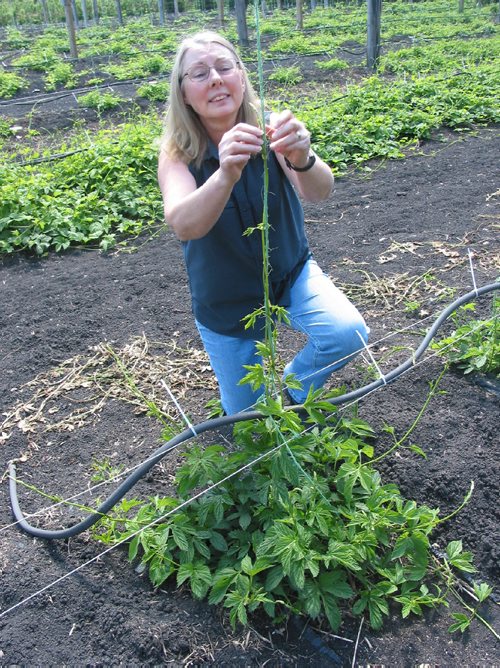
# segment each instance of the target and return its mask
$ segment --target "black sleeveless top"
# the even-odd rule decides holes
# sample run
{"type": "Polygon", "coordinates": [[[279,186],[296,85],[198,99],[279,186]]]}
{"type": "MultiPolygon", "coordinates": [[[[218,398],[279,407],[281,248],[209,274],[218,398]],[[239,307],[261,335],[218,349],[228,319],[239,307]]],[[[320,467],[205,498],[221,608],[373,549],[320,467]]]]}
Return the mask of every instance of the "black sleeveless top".
{"type": "MultiPolygon", "coordinates": [[[[202,324],[217,333],[248,338],[260,338],[262,323],[245,331],[242,318],[263,304],[263,292],[261,233],[257,230],[244,237],[244,231],[261,223],[263,212],[263,161],[260,155],[249,160],[233,190],[220,218],[206,235],[199,239],[182,242],[192,299],[194,317],[202,324]]],[[[303,210],[295,190],[283,172],[274,154],[269,153],[269,178],[268,215],[269,221],[270,291],[271,303],[286,307],[289,303],[290,289],[310,254],[304,228],[303,210]]],[[[191,164],[189,168],[199,188],[219,167],[218,150],[211,141],[201,166],[197,168],[191,164]]]]}

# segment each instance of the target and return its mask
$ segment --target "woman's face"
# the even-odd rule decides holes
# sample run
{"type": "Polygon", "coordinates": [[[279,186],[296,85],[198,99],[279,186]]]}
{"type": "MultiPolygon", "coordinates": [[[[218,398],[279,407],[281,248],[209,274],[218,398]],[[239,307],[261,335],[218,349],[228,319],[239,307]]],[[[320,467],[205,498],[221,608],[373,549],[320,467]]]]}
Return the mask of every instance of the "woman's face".
{"type": "Polygon", "coordinates": [[[243,73],[237,64],[235,55],[225,47],[216,43],[212,43],[205,45],[199,45],[189,48],[185,53],[181,74],[182,80],[181,84],[185,103],[193,108],[204,125],[211,124],[214,120],[219,125],[222,121],[230,127],[236,122],[237,115],[243,101],[244,87],[243,73]]]}

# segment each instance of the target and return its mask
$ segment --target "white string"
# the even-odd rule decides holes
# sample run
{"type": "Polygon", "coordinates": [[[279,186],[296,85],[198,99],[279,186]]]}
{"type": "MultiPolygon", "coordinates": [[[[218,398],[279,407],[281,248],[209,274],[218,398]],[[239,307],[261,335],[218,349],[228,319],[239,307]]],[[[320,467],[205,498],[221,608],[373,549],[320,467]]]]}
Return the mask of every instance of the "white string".
{"type": "Polygon", "coordinates": [[[145,526],[116,543],[97,555],[32,594],[26,598],[0,613],[0,619],[10,612],[54,586],[82,569],[86,566],[96,561],[117,547],[127,542],[132,538],[151,527],[163,521],[176,512],[187,506],[200,497],[208,493],[225,482],[274,452],[281,448],[286,441],[267,451],[242,467],[183,502],[161,517],[154,520],[145,526]]]}
{"type": "MultiPolygon", "coordinates": [[[[153,454],[150,457],[128,468],[124,469],[115,475],[108,478],[107,480],[100,482],[70,496],[37,510],[32,513],[25,514],[23,518],[27,519],[32,518],[63,505],[67,504],[77,498],[93,491],[104,485],[109,484],[131,473],[136,469],[156,458],[153,454]]],[[[17,521],[2,527],[0,527],[0,533],[20,523],[17,521]]],[[[16,481],[22,486],[22,481],[16,481]]],[[[12,476],[7,475],[8,478],[12,479],[12,476]]]]}
{"type": "Polygon", "coordinates": [[[385,377],[378,365],[367,344],[365,340],[362,336],[360,332],[356,329],[356,333],[359,337],[361,340],[363,345],[369,356],[371,360],[378,372],[380,377],[386,386],[387,382],[385,377]]]}
{"type": "MultiPolygon", "coordinates": [[[[73,495],[48,506],[46,506],[34,512],[23,516],[27,519],[40,515],[54,508],[64,505],[73,500],[81,496],[98,488],[103,485],[114,481],[133,471],[140,466],[148,462],[155,457],[153,455],[147,459],[121,472],[115,476],[111,477],[106,481],[99,483],[73,495]]],[[[422,322],[434,316],[430,315],[422,320],[412,324],[407,327],[388,334],[369,345],[369,347],[378,345],[382,341],[393,336],[402,331],[405,331],[414,327],[419,326],[422,322]]],[[[0,528],[0,533],[19,524],[18,520],[0,528]]],[[[343,360],[339,360],[324,367],[325,369],[336,364],[343,360]]],[[[252,409],[255,405],[255,403],[246,408],[245,410],[252,409]]],[[[481,326],[478,324],[472,331],[474,331],[481,326]]],[[[468,334],[463,334],[457,341],[466,336],[468,334]]],[[[193,428],[191,429],[195,434],[196,437],[197,435],[193,428]]],[[[413,360],[414,368],[417,364],[413,360]]],[[[347,403],[345,407],[353,405],[347,403]]],[[[368,396],[373,392],[371,392],[364,396],[368,396]]],[[[368,351],[373,361],[374,361],[369,351],[368,351]]],[[[182,443],[177,444],[182,446],[182,443]]],[[[450,346],[450,343],[446,348],[450,346]]]]}
{"type": "MultiPolygon", "coordinates": [[[[364,347],[368,346],[369,348],[377,346],[381,343],[397,335],[418,327],[428,320],[437,318],[435,312],[434,314],[430,314],[424,318],[403,328],[399,328],[391,332],[372,342],[367,344],[363,340],[364,347]]],[[[362,347],[359,350],[344,356],[325,366],[320,369],[310,373],[302,377],[302,380],[306,380],[317,374],[337,365],[342,362],[352,359],[354,354],[356,354],[362,350],[362,347]]],[[[253,406],[249,406],[246,410],[253,406]]]]}
{"type": "Polygon", "coordinates": [[[191,423],[168,386],[162,378],[161,383],[166,390],[173,401],[176,407],[180,413],[188,427],[191,430],[195,437],[199,436],[198,435],[194,427],[191,423]]]}
{"type": "MultiPolygon", "coordinates": [[[[59,583],[110,552],[114,549],[124,544],[141,532],[166,519],[179,510],[218,487],[228,480],[242,472],[278,450],[284,445],[290,443],[291,439],[282,442],[270,450],[265,452],[227,476],[183,502],[161,517],[154,520],[146,526],[142,527],[135,532],[111,546],[99,554],[70,571],[6,610],[0,613],[0,619],[18,607],[31,600],[45,591],[59,583]]],[[[417,366],[427,362],[432,358],[438,356],[440,352],[436,352],[417,362],[414,367],[410,367],[401,373],[401,377],[417,366]]],[[[362,397],[364,399],[383,388],[385,386],[378,386],[362,397]]],[[[351,402],[340,407],[339,410],[345,410],[360,400],[356,399],[351,402]]],[[[306,432],[312,427],[307,427],[301,434],[306,432]]]]}
{"type": "Polygon", "coordinates": [[[472,253],[469,247],[468,249],[468,253],[470,270],[472,278],[473,285],[476,296],[478,296],[478,291],[476,283],[475,276],[472,259],[472,253]]]}

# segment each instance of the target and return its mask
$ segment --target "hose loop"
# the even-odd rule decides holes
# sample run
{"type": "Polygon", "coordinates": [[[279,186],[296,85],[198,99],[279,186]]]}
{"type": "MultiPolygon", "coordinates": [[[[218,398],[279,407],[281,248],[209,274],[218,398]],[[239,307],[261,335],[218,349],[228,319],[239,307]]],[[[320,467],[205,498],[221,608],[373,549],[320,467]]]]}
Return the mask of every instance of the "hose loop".
{"type": "MultiPolygon", "coordinates": [[[[96,511],[80,522],[68,528],[59,530],[49,530],[32,526],[25,517],[20,507],[17,495],[16,468],[14,463],[9,463],[9,489],[12,511],[17,522],[24,531],[32,536],[49,540],[70,538],[83,532],[95,524],[117,504],[134,485],[171,451],[182,443],[193,438],[194,432],[199,435],[207,431],[214,430],[243,421],[263,419],[267,417],[258,411],[245,410],[239,413],[208,420],[185,430],[173,438],[154,452],[150,458],[142,464],[122,482],[112,494],[98,507],[96,511]]],[[[369,384],[340,396],[327,400],[333,406],[337,406],[360,399],[376,389],[393,381],[415,365],[427,348],[441,326],[460,306],[481,296],[500,289],[500,281],[471,291],[456,300],[441,312],[411,357],[387,374],[369,384]]],[[[304,412],[303,406],[299,405],[288,408],[298,412],[304,412]]]]}

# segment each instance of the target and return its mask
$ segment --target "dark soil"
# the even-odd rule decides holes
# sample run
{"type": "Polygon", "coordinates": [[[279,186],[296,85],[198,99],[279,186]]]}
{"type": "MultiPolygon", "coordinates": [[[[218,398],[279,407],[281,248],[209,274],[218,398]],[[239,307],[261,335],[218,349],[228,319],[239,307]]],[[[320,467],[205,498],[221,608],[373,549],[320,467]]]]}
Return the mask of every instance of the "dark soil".
{"type": "MultiPolygon", "coordinates": [[[[427,143],[404,161],[371,164],[372,171],[339,179],[330,201],[305,207],[309,240],[319,263],[356,299],[370,324],[375,357],[386,372],[408,356],[438,312],[456,296],[473,289],[466,248],[473,251],[476,284],[492,283],[499,273],[498,157],[500,152],[499,130],[490,128],[465,136],[447,134],[427,143]]],[[[6,475],[0,487],[0,542],[1,606],[0,631],[0,665],[156,665],[165,663],[235,665],[331,665],[330,647],[350,666],[360,621],[347,616],[337,639],[318,630],[315,637],[304,631],[304,622],[275,627],[262,618],[253,619],[251,628],[232,632],[224,611],[193,600],[186,589],[176,590],[172,584],[154,592],[146,577],[135,572],[120,548],[97,558],[105,549],[86,533],[68,541],[50,542],[31,538],[12,525],[6,475]],[[31,599],[35,593],[91,560],[95,560],[31,599]]],[[[38,259],[21,256],[4,260],[0,266],[0,401],[5,418],[18,402],[27,402],[42,380],[27,388],[25,384],[77,354],[90,359],[96,345],[107,340],[118,350],[144,334],[153,352],[157,343],[173,341],[190,352],[201,348],[193,322],[180,247],[167,230],[154,238],[136,243],[135,252],[100,253],[80,250],[38,259]]],[[[475,491],[467,506],[434,536],[438,547],[458,538],[476,555],[477,577],[498,587],[499,538],[498,533],[498,395],[452,371],[441,382],[442,393],[433,399],[412,437],[428,454],[425,460],[406,450],[394,455],[380,469],[385,480],[397,483],[406,496],[447,513],[459,505],[474,479],[475,491]]],[[[17,460],[19,478],[52,494],[68,497],[89,486],[93,459],[133,467],[159,446],[161,425],[126,402],[110,399],[100,411],[71,430],[43,431],[43,423],[30,433],[20,421],[0,428],[3,470],[9,460],[17,460]]],[[[465,635],[448,634],[449,612],[442,608],[402,622],[395,611],[380,634],[362,625],[356,657],[357,665],[413,666],[421,663],[444,666],[499,664],[500,652],[493,635],[477,621],[465,635]]],[[[390,444],[382,428],[386,422],[400,435],[412,424],[443,364],[430,353],[422,364],[391,385],[360,401],[358,414],[378,431],[377,452],[390,444]]],[[[213,394],[211,374],[200,367],[202,382],[188,384],[181,401],[194,422],[207,416],[204,404],[213,394]]],[[[143,480],[133,494],[169,493],[174,456],[143,480]]],[[[362,385],[367,379],[368,367],[361,359],[332,380],[332,384],[362,385]]],[[[50,505],[48,500],[21,488],[21,505],[27,512],[50,505]]],[[[71,523],[75,509],[61,517],[56,510],[45,514],[40,523],[53,528],[71,523]]],[[[496,603],[490,601],[482,612],[499,629],[496,603]]],[[[299,343],[286,332],[281,346],[287,356],[299,343]]],[[[75,398],[63,397],[58,408],[66,416],[75,398]]],[[[477,314],[489,313],[491,296],[478,302],[477,314]]],[[[50,402],[42,416],[50,421],[50,402]]]]}

